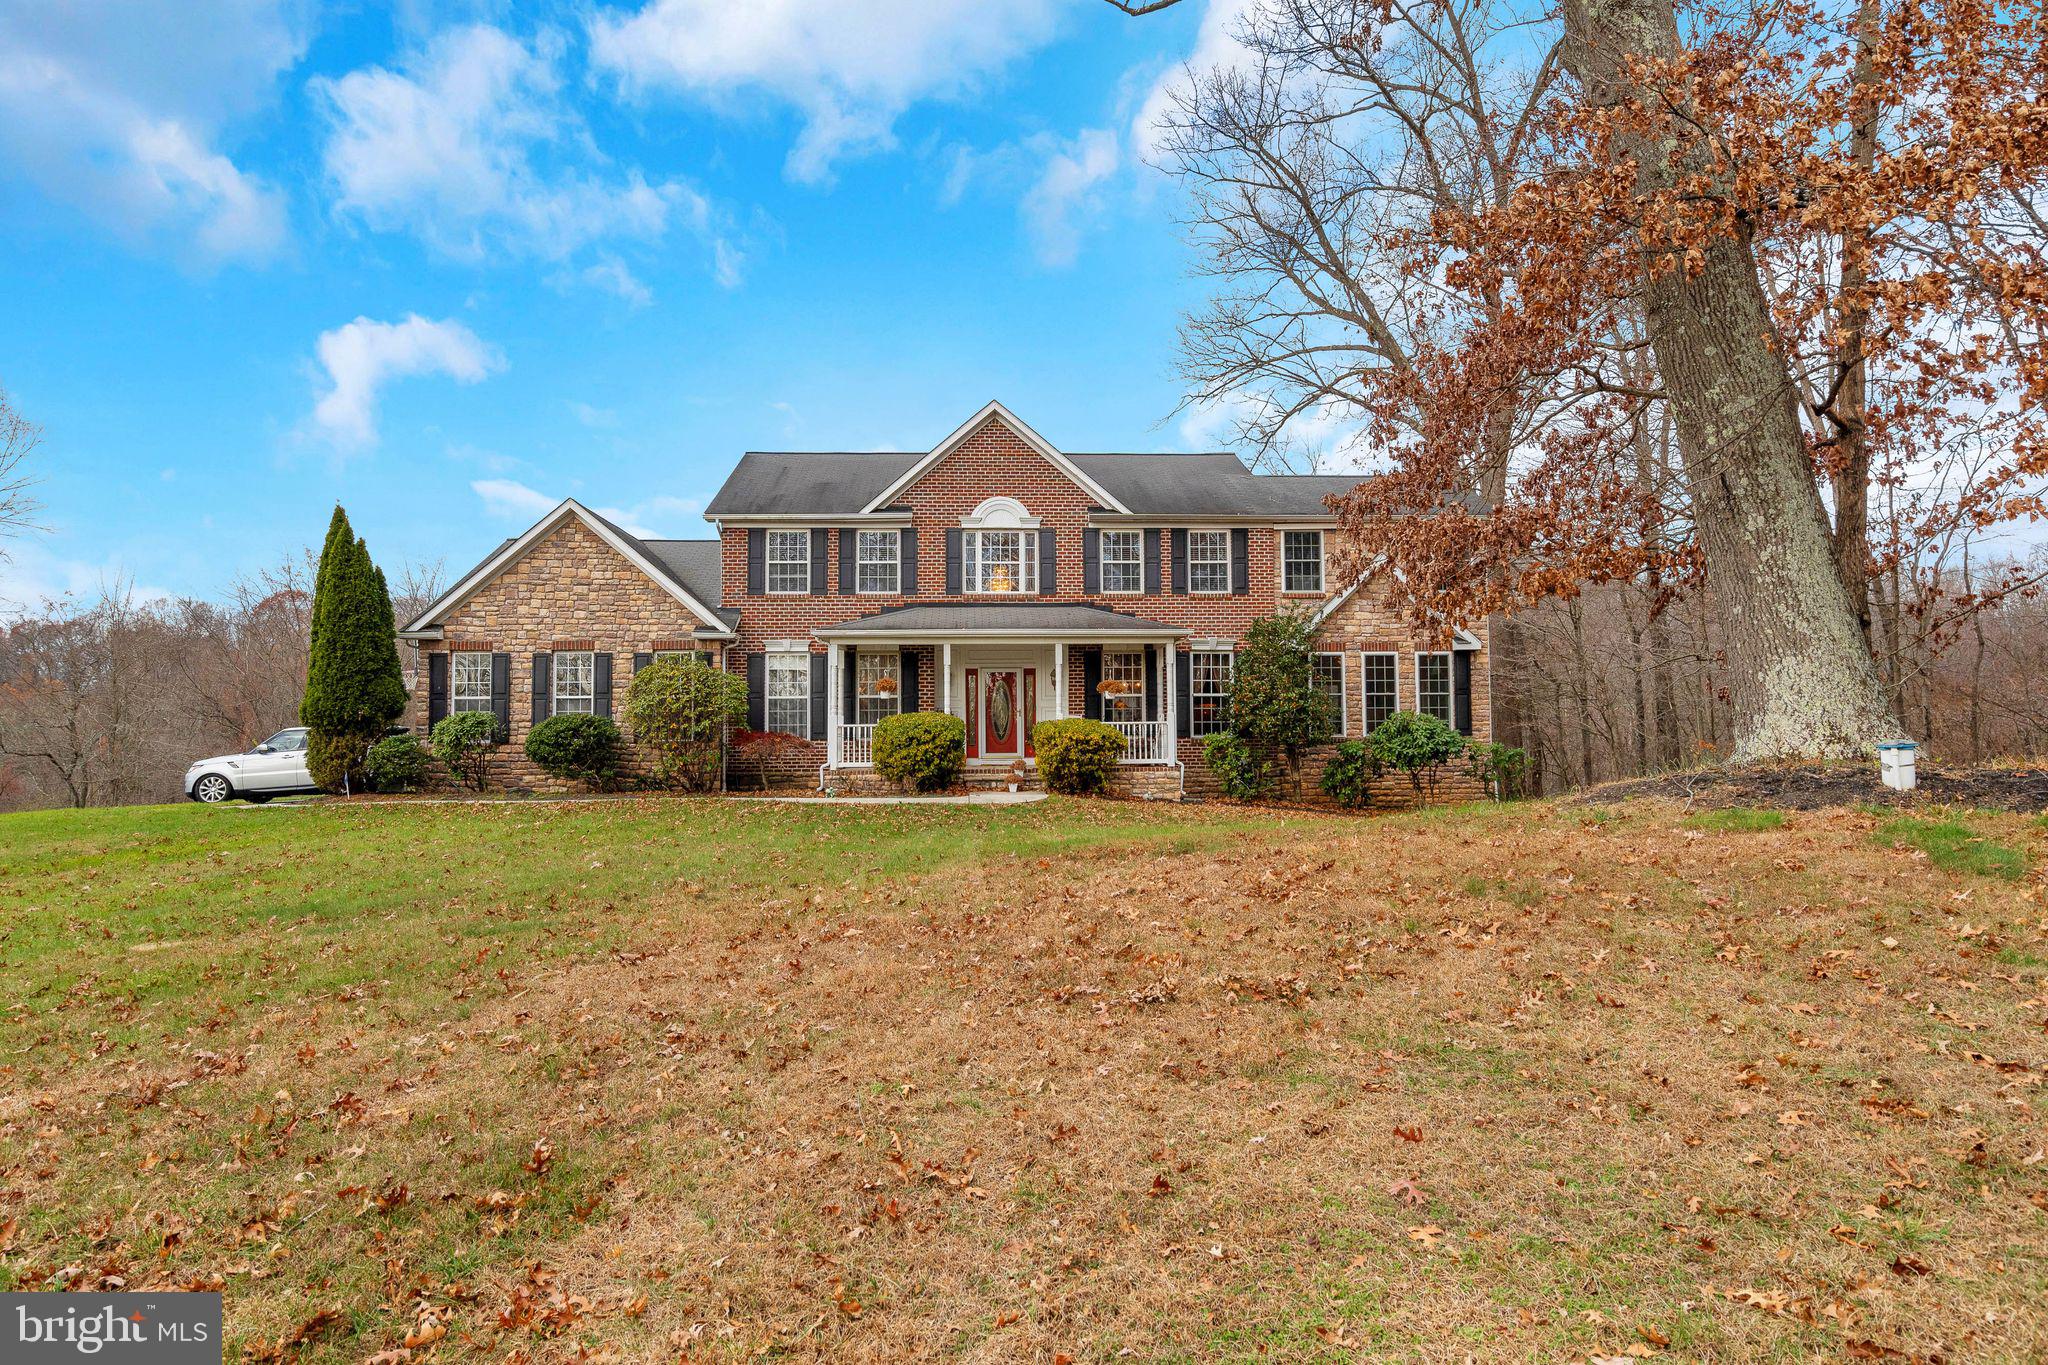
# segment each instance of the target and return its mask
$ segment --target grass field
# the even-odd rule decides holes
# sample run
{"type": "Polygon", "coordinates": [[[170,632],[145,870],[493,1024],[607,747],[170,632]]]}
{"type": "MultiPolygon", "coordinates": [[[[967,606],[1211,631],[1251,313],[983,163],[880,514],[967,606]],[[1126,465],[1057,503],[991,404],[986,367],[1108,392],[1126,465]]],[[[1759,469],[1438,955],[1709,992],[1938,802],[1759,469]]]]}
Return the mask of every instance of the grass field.
{"type": "Polygon", "coordinates": [[[1368,819],[1060,801],[1007,809],[699,803],[152,809],[0,816],[0,1288],[221,1287],[233,1354],[256,1360],[1248,1361],[1670,1359],[2032,1361],[2048,1357],[2048,918],[2040,874],[2048,827],[2020,816],[1525,806],[1368,819]]]}

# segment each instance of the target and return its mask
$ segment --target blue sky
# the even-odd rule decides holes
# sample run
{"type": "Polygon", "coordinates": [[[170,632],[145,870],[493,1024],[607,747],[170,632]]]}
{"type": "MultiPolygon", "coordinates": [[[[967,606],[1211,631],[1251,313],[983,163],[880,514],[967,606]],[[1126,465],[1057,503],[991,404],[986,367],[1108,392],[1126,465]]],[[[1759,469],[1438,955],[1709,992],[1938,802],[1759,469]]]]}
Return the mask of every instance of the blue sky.
{"type": "Polygon", "coordinates": [[[1185,61],[1215,59],[1231,0],[1201,0],[1137,21],[1095,0],[629,0],[593,5],[397,4],[0,0],[0,382],[45,435],[37,460],[47,533],[13,545],[0,596],[18,603],[124,576],[146,592],[204,595],[319,538],[339,499],[383,565],[443,558],[454,572],[569,493],[657,535],[709,535],[698,511],[743,449],[928,447],[988,398],[1000,398],[1055,443],[1082,450],[1214,446],[1220,423],[1178,416],[1172,351],[1179,312],[1197,298],[1169,184],[1143,164],[1162,89],[1185,61]]]}

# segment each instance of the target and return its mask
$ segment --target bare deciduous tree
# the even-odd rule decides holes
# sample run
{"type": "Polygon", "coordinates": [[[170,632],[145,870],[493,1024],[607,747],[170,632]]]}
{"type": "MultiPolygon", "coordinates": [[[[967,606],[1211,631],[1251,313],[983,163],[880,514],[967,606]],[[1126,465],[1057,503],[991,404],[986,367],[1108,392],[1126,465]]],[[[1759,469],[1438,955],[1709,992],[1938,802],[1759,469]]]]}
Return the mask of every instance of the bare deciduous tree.
{"type": "Polygon", "coordinates": [[[28,458],[41,441],[41,429],[26,419],[14,406],[4,386],[0,386],[0,560],[6,559],[4,540],[33,528],[33,519],[39,508],[29,493],[34,481],[29,472],[28,458]]]}

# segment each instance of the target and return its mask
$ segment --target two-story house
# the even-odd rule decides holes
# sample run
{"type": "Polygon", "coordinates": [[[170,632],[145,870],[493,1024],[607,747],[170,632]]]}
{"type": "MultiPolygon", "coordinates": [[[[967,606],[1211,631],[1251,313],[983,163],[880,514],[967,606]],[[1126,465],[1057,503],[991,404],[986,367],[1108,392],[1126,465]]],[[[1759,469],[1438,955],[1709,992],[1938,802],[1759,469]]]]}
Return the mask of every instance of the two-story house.
{"type": "MultiPolygon", "coordinates": [[[[1316,676],[1337,703],[1341,735],[1359,736],[1396,709],[1426,711],[1483,738],[1487,728],[1488,665],[1483,624],[1445,641],[1419,641],[1376,583],[1338,590],[1330,570],[1337,524],[1323,500],[1356,484],[1355,475],[1255,475],[1231,454],[1089,454],[1058,451],[1000,404],[992,402],[927,452],[747,453],[706,509],[716,541],[638,539],[571,499],[495,551],[401,632],[423,649],[427,686],[415,695],[412,721],[423,730],[452,710],[493,710],[515,756],[530,725],[562,710],[618,715],[631,671],[670,651],[692,651],[749,682],[750,728],[798,736],[782,753],[782,776],[841,791],[870,785],[869,748],[875,723],[898,710],[947,711],[966,722],[970,777],[1032,762],[1032,723],[1067,716],[1100,717],[1127,735],[1124,789],[1157,797],[1210,788],[1201,742],[1227,724],[1233,653],[1252,620],[1290,606],[1315,613],[1321,632],[1316,676]]],[[[516,757],[500,768],[511,785],[543,785],[516,757]]]]}

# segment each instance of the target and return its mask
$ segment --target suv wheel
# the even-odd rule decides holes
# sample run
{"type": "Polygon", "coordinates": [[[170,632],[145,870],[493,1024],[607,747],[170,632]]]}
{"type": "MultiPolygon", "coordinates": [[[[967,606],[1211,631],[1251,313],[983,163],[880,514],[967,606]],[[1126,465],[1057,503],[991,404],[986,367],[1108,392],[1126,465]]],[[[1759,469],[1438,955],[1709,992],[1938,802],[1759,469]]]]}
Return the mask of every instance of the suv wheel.
{"type": "Polygon", "coordinates": [[[198,779],[193,788],[193,798],[197,801],[208,804],[218,804],[230,800],[234,794],[232,786],[226,778],[218,774],[209,773],[198,779]]]}

